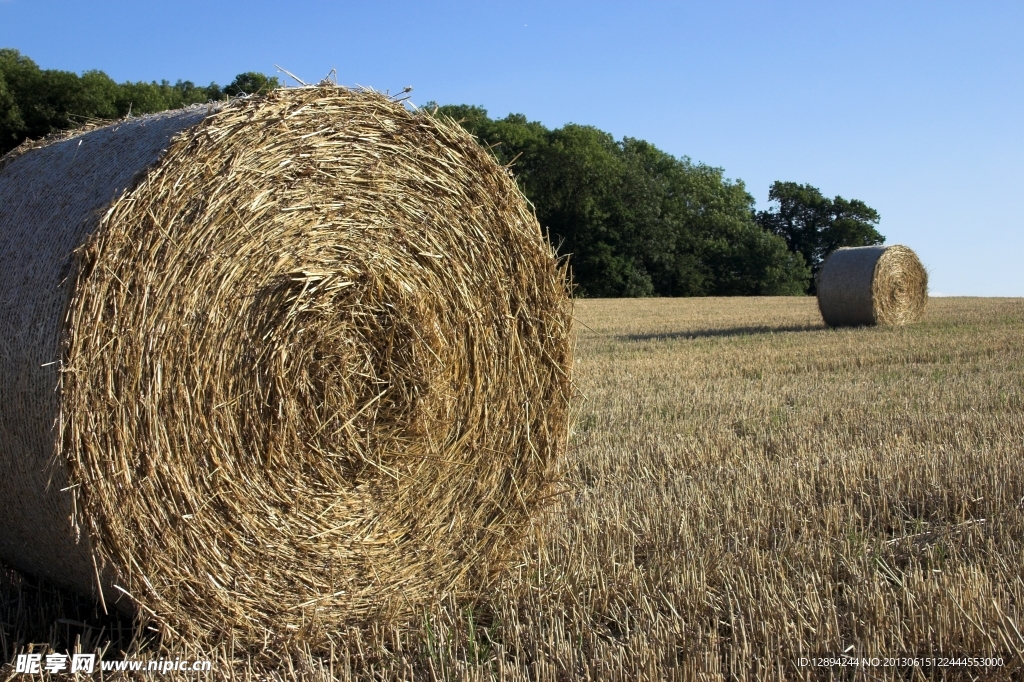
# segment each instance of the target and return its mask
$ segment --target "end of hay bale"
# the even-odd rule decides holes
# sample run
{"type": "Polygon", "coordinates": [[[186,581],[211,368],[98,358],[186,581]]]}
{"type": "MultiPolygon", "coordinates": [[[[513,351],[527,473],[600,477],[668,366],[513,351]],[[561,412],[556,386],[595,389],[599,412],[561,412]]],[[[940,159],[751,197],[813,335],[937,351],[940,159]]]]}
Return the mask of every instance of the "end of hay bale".
{"type": "Polygon", "coordinates": [[[902,245],[887,246],[845,247],[834,251],[822,266],[817,278],[817,299],[822,316],[826,324],[832,327],[870,325],[899,326],[915,322],[922,316],[927,304],[927,272],[913,251],[902,245]]]}

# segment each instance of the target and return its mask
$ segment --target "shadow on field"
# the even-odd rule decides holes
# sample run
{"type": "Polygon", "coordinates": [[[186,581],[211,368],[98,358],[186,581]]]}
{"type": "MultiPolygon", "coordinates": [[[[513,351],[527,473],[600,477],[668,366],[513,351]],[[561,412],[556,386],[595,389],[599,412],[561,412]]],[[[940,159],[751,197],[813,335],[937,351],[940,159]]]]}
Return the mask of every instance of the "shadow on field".
{"type": "Polygon", "coordinates": [[[106,613],[98,602],[65,589],[49,581],[22,573],[0,562],[0,674],[16,654],[28,652],[46,653],[91,652],[102,653],[105,659],[118,658],[119,653],[129,649],[140,634],[132,619],[116,612],[106,613]]]}
{"type": "Polygon", "coordinates": [[[825,329],[825,325],[808,325],[804,324],[778,327],[764,326],[749,326],[720,329],[690,330],[671,332],[620,335],[615,337],[618,341],[629,341],[666,340],[707,338],[716,337],[734,337],[792,332],[819,331],[825,329]]]}

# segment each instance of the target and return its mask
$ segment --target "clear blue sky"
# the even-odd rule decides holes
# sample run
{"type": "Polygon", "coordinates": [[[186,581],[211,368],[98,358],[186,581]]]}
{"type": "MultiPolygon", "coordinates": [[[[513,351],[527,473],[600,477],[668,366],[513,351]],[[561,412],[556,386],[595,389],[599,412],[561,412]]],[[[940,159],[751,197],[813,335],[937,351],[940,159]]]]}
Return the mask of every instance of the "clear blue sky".
{"type": "Polygon", "coordinates": [[[518,111],[553,128],[569,122],[594,125],[615,135],[644,138],[667,152],[724,168],[728,177],[742,179],[763,209],[772,180],[812,183],[828,195],[861,199],[881,212],[881,233],[916,250],[930,271],[932,291],[950,295],[1024,296],[1024,170],[1024,2],[857,1],[837,2],[541,2],[414,3],[410,2],[194,2],[0,0],[0,46],[17,48],[43,67],[77,71],[99,68],[118,81],[163,79],[226,84],[239,72],[257,70],[273,75],[275,63],[312,82],[336,68],[339,82],[395,91],[412,84],[412,102],[480,104],[495,117],[518,111]]]}

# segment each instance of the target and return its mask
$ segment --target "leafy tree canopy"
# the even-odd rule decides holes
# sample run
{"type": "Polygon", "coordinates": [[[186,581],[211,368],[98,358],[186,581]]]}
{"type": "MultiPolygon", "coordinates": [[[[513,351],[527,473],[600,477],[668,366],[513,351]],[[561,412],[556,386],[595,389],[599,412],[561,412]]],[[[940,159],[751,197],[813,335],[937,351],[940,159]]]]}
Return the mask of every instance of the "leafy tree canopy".
{"type": "Polygon", "coordinates": [[[518,113],[493,121],[482,107],[456,105],[436,107],[436,114],[452,117],[490,148],[501,163],[511,164],[521,188],[536,208],[537,215],[560,254],[569,257],[578,293],[585,296],[802,295],[809,273],[800,255],[790,252],[782,239],[763,230],[753,218],[753,200],[741,182],[724,179],[723,170],[669,155],[649,143],[629,137],[619,141],[594,127],[570,124],[552,131],[518,113]]]}
{"type": "Polygon", "coordinates": [[[264,94],[281,86],[277,77],[270,77],[258,72],[247,72],[237,75],[233,81],[223,89],[225,93],[230,96],[264,94]]]}
{"type": "Polygon", "coordinates": [[[847,200],[839,196],[829,199],[811,185],[776,181],[770,189],[769,198],[778,205],[757,214],[757,221],[765,230],[783,238],[791,251],[800,254],[811,267],[812,278],[808,280],[808,292],[814,293],[813,277],[831,252],[841,247],[866,246],[884,243],[885,239],[875,228],[880,219],[878,212],[859,200],[847,200]]]}
{"type": "Polygon", "coordinates": [[[36,139],[56,131],[71,128],[89,121],[117,119],[130,114],[146,114],[219,99],[243,93],[253,94],[279,87],[278,79],[255,72],[240,73],[229,86],[223,90],[215,83],[200,87],[189,81],[131,82],[117,83],[100,70],[86,71],[81,76],[69,71],[40,69],[34,61],[14,49],[4,48],[0,50],[0,154],[6,153],[27,139],[36,139]]]}

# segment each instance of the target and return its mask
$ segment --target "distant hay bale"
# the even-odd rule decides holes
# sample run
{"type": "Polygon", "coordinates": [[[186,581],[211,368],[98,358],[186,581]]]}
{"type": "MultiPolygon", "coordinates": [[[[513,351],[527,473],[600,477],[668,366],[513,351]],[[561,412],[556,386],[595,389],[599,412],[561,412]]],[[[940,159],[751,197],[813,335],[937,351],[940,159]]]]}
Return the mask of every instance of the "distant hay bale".
{"type": "Polygon", "coordinates": [[[231,641],[241,646],[320,645],[341,627],[407,615],[440,594],[470,595],[482,588],[517,547],[550,487],[555,463],[565,448],[571,383],[571,309],[565,275],[512,177],[461,128],[374,93],[320,86],[276,91],[268,96],[134,119],[23,149],[0,164],[0,558],[18,568],[103,597],[107,605],[146,616],[185,641],[231,641]]]}
{"type": "Polygon", "coordinates": [[[914,252],[904,245],[841,248],[833,252],[824,263],[817,277],[817,299],[824,321],[831,326],[879,325],[898,326],[917,321],[923,314],[928,301],[927,273],[914,252]]]}

